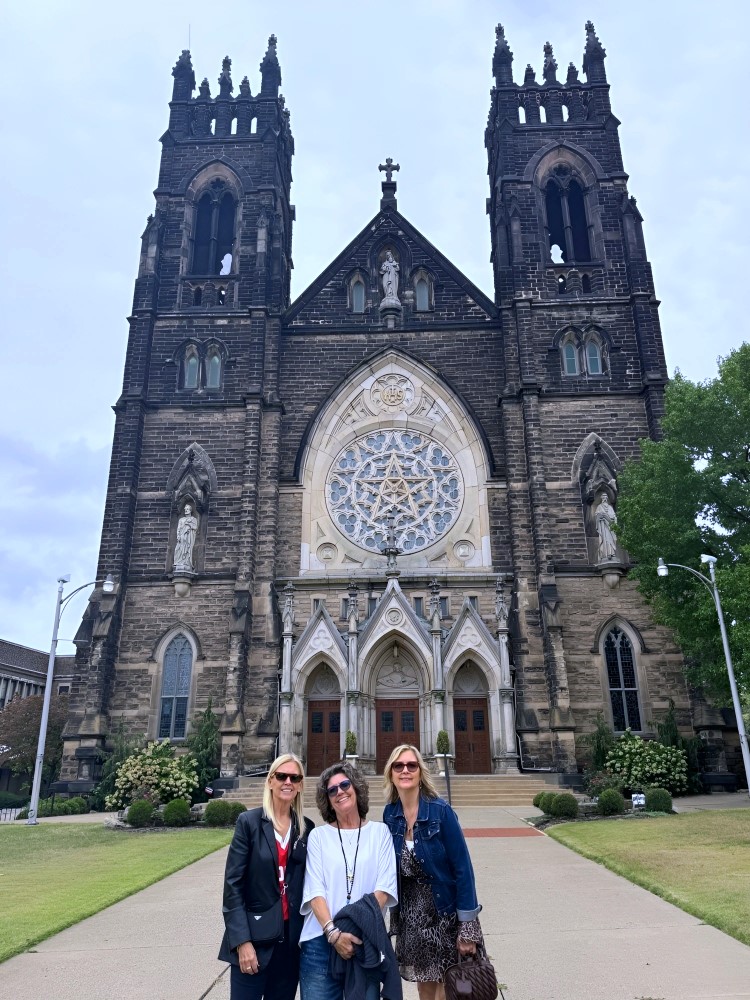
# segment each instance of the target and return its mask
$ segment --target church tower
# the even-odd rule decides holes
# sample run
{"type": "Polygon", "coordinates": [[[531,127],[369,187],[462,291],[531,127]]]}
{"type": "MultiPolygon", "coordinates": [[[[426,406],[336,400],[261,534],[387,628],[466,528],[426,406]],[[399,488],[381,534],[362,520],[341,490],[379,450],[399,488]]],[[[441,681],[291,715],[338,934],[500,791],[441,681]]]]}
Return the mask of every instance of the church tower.
{"type": "Polygon", "coordinates": [[[122,394],[115,407],[116,423],[98,571],[99,578],[111,573],[119,585],[112,596],[95,591],[76,639],[79,678],[71,693],[63,778],[86,781],[115,714],[144,736],[182,739],[197,703],[205,705],[208,691],[220,715],[225,769],[230,769],[238,740],[246,725],[242,709],[246,659],[253,663],[255,730],[275,733],[278,645],[271,602],[277,514],[277,480],[281,411],[278,388],[279,320],[289,301],[293,207],[289,202],[294,141],[283,96],[276,38],[272,35],[260,66],[260,91],[253,95],[247,76],[235,89],[230,58],[224,58],[215,97],[206,78],[197,89],[190,53],[184,50],[174,68],[168,130],[164,132],[155,207],[144,232],[133,303],[122,394]]]}
{"type": "Polygon", "coordinates": [[[506,381],[500,401],[507,453],[509,511],[516,583],[517,729],[528,753],[560,771],[574,768],[576,728],[586,722],[601,684],[604,708],[616,729],[645,727],[644,709],[657,686],[641,631],[648,617],[632,584],[622,577],[628,560],[616,539],[617,474],[625,460],[638,456],[637,440],[657,434],[667,376],[651,270],[646,255],[639,211],[629,192],[605,71],[605,51],[588,21],[581,81],[573,62],[561,81],[551,44],[545,44],[541,83],[529,64],[520,85],[513,81],[512,55],[501,24],[496,29],[491,105],[485,139],[489,162],[491,235],[496,297],[503,328],[506,381]]]}

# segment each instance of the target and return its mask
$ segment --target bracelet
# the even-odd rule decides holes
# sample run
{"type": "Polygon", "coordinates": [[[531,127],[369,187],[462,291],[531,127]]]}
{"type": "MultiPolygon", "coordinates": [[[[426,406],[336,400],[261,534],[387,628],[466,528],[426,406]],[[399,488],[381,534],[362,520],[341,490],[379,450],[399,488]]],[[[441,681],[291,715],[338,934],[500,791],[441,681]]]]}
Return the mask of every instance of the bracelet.
{"type": "Polygon", "coordinates": [[[330,929],[334,927],[334,923],[333,919],[329,919],[323,927],[323,933],[327,935],[329,933],[330,929]]]}
{"type": "Polygon", "coordinates": [[[329,944],[333,946],[338,940],[342,933],[340,928],[334,926],[331,931],[327,935],[327,939],[329,944]],[[333,941],[332,937],[335,931],[337,935],[333,941]]]}

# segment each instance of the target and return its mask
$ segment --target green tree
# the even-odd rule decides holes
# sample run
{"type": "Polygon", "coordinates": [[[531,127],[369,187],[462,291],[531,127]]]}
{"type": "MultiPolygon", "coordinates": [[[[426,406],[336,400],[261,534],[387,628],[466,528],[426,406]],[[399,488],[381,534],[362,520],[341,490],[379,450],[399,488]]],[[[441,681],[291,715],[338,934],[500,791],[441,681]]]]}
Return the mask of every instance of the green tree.
{"type": "Polygon", "coordinates": [[[186,743],[196,762],[198,778],[198,783],[193,792],[193,802],[205,802],[208,796],[204,791],[219,774],[220,741],[218,717],[212,712],[212,702],[210,698],[204,712],[196,714],[194,722],[195,729],[187,738],[186,743]]]}
{"type": "MultiPolygon", "coordinates": [[[[0,712],[0,766],[7,766],[15,773],[28,776],[30,782],[35,766],[43,704],[43,695],[15,698],[0,712]]],[[[68,697],[51,695],[42,776],[42,790],[46,789],[58,776],[62,760],[63,746],[62,733],[67,717],[68,697]]]]}
{"type": "Polygon", "coordinates": [[[727,675],[716,612],[712,597],[702,583],[684,570],[672,570],[666,579],[656,576],[657,558],[701,570],[700,557],[704,552],[717,557],[716,571],[738,685],[746,700],[750,692],[750,617],[747,610],[750,591],[750,344],[744,344],[720,362],[717,378],[696,384],[677,374],[666,390],[663,440],[641,442],[641,461],[627,463],[620,480],[621,491],[618,506],[618,537],[637,564],[631,574],[639,580],[639,589],[652,604],[656,620],[672,628],[687,658],[689,678],[717,701],[730,704],[727,675]]]}
{"type": "Polygon", "coordinates": [[[138,737],[129,735],[125,729],[123,720],[120,719],[111,736],[111,747],[105,756],[100,781],[91,792],[89,797],[92,808],[101,811],[106,808],[105,801],[107,796],[112,795],[115,790],[115,780],[120,764],[140,747],[141,742],[138,737]]]}

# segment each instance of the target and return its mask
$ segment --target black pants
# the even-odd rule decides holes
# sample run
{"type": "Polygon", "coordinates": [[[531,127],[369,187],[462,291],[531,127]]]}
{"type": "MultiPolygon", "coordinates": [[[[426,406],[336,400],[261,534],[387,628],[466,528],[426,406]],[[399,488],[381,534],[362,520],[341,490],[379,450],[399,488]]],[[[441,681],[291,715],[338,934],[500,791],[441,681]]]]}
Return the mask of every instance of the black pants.
{"type": "Polygon", "coordinates": [[[242,973],[237,965],[231,965],[231,1000],[294,1000],[299,980],[299,966],[300,952],[298,944],[291,945],[289,939],[289,922],[285,921],[284,940],[275,945],[270,962],[258,973],[253,975],[242,973]]]}

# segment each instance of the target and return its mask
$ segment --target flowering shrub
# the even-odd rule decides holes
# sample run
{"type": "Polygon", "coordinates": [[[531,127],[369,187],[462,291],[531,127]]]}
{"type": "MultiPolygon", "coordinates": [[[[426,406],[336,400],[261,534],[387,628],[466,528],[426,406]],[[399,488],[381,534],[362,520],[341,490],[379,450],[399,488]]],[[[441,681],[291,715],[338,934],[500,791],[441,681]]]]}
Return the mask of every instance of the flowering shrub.
{"type": "Polygon", "coordinates": [[[149,743],[146,748],[135,752],[121,763],[117,770],[113,793],[106,798],[106,809],[124,808],[138,799],[146,799],[155,806],[179,798],[190,800],[191,792],[198,783],[195,761],[190,754],[175,757],[175,749],[168,740],[149,743]]]}
{"type": "Polygon", "coordinates": [[[658,786],[666,789],[673,794],[685,792],[687,788],[687,757],[685,751],[678,747],[665,746],[655,741],[646,741],[627,730],[617,740],[607,756],[606,765],[608,772],[622,779],[624,788],[634,791],[641,791],[650,786],[658,786]]]}
{"type": "Polygon", "coordinates": [[[584,777],[584,787],[588,795],[592,798],[596,798],[606,789],[613,788],[618,791],[622,791],[624,784],[622,777],[605,771],[595,773],[589,772],[584,777]]]}

